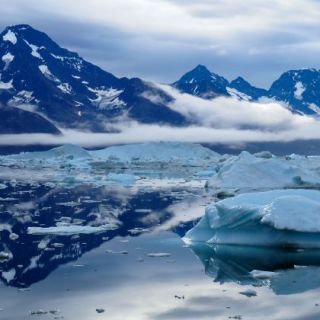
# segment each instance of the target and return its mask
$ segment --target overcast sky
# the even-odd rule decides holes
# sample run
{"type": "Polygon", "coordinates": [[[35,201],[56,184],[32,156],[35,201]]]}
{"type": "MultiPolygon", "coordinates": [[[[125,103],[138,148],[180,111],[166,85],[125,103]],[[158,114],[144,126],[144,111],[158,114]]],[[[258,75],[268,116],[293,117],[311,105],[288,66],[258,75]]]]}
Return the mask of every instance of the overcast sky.
{"type": "Polygon", "coordinates": [[[26,23],[45,32],[61,45],[77,52],[86,59],[119,76],[137,76],[145,79],[163,82],[173,82],[186,72],[198,64],[204,64],[212,71],[220,74],[231,80],[240,74],[255,85],[268,87],[283,71],[309,67],[320,68],[320,1],[316,0],[142,0],[27,0],[1,0],[1,28],[11,24],[26,23]]]}

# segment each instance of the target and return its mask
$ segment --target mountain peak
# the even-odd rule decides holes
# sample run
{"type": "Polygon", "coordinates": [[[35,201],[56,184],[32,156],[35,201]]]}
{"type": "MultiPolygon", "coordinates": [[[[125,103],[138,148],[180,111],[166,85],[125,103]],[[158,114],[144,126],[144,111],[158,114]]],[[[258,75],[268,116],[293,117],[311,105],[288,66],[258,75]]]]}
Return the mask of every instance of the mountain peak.
{"type": "Polygon", "coordinates": [[[239,76],[236,78],[232,81],[231,80],[231,84],[234,83],[239,83],[237,84],[244,83],[249,84],[247,83],[250,83],[243,78],[244,77],[239,76]]]}
{"type": "Polygon", "coordinates": [[[223,95],[228,96],[226,89],[229,83],[226,79],[219,75],[209,71],[206,66],[200,64],[184,75],[176,82],[172,85],[181,91],[187,93],[210,99],[214,97],[219,95],[223,95]]]}

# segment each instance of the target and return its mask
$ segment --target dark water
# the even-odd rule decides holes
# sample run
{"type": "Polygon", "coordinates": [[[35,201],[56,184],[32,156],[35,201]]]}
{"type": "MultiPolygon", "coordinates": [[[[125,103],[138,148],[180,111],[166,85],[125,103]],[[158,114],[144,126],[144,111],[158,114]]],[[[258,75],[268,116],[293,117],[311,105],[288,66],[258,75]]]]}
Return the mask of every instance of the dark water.
{"type": "Polygon", "coordinates": [[[205,244],[186,245],[181,239],[203,213],[205,205],[212,200],[212,196],[202,188],[173,186],[146,188],[128,188],[117,186],[96,187],[85,185],[69,187],[54,187],[48,184],[7,183],[7,188],[0,190],[0,250],[3,256],[0,262],[0,320],[38,319],[76,319],[80,320],[103,319],[263,319],[320,319],[320,251],[309,251],[223,246],[209,246],[205,244]],[[45,228],[64,225],[99,226],[113,223],[114,229],[88,234],[28,234],[28,227],[45,228]]]}

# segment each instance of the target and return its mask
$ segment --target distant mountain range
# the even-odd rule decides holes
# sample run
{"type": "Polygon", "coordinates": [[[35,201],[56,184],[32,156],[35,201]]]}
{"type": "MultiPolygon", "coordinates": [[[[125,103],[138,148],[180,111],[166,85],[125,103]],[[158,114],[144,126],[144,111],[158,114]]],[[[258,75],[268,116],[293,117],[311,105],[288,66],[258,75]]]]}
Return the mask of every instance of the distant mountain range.
{"type": "MultiPolygon", "coordinates": [[[[101,132],[111,132],[115,121],[134,120],[143,123],[153,123],[174,126],[186,126],[191,122],[178,112],[171,109],[168,105],[174,98],[151,83],[137,78],[119,78],[86,61],[77,54],[61,47],[43,33],[34,29],[28,25],[17,25],[6,28],[0,35],[0,133],[45,133],[60,134],[59,128],[69,128],[101,132]],[[144,93],[159,95],[160,99],[148,99],[144,93]]],[[[265,97],[286,103],[293,112],[310,115],[320,114],[320,71],[311,69],[288,71],[272,84],[269,90],[254,87],[248,82],[240,77],[230,82],[221,76],[209,71],[205,66],[199,65],[171,85],[182,92],[206,99],[210,99],[222,96],[254,101],[265,97]]]]}

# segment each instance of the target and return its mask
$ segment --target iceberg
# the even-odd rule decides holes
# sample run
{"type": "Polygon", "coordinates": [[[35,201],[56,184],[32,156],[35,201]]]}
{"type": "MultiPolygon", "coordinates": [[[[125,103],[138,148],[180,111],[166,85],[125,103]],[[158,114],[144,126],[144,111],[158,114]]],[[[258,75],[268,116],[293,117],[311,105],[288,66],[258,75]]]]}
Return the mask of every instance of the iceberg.
{"type": "Polygon", "coordinates": [[[46,151],[34,152],[29,152],[21,153],[17,155],[12,155],[5,157],[9,159],[24,160],[44,160],[60,158],[67,159],[71,160],[79,158],[81,159],[85,158],[90,159],[91,157],[88,151],[77,145],[67,144],[46,151]]]}
{"type": "MultiPolygon", "coordinates": [[[[208,182],[208,187],[221,191],[230,192],[230,191],[237,192],[259,191],[275,189],[290,188],[314,188],[320,186],[320,178],[319,171],[310,169],[305,163],[309,159],[304,159],[292,161],[285,158],[255,156],[245,151],[243,151],[238,157],[229,157],[220,167],[217,174],[212,177],[208,182]]],[[[317,165],[319,169],[319,161],[317,165]]]]}
{"type": "Polygon", "coordinates": [[[180,163],[189,163],[198,164],[199,162],[203,162],[211,160],[216,160],[221,157],[219,154],[199,144],[195,144],[175,142],[160,142],[158,143],[144,143],[110,147],[100,150],[94,151],[90,151],[90,153],[93,158],[97,158],[101,160],[108,160],[112,162],[120,162],[124,163],[139,162],[143,163],[148,162],[168,162],[172,161],[180,163]]]}
{"type": "Polygon", "coordinates": [[[320,248],[320,191],[310,190],[289,189],[287,190],[276,190],[243,194],[214,203],[207,207],[205,214],[194,228],[187,232],[185,239],[188,241],[203,241],[215,244],[264,246],[283,247],[306,248],[320,248]]]}

